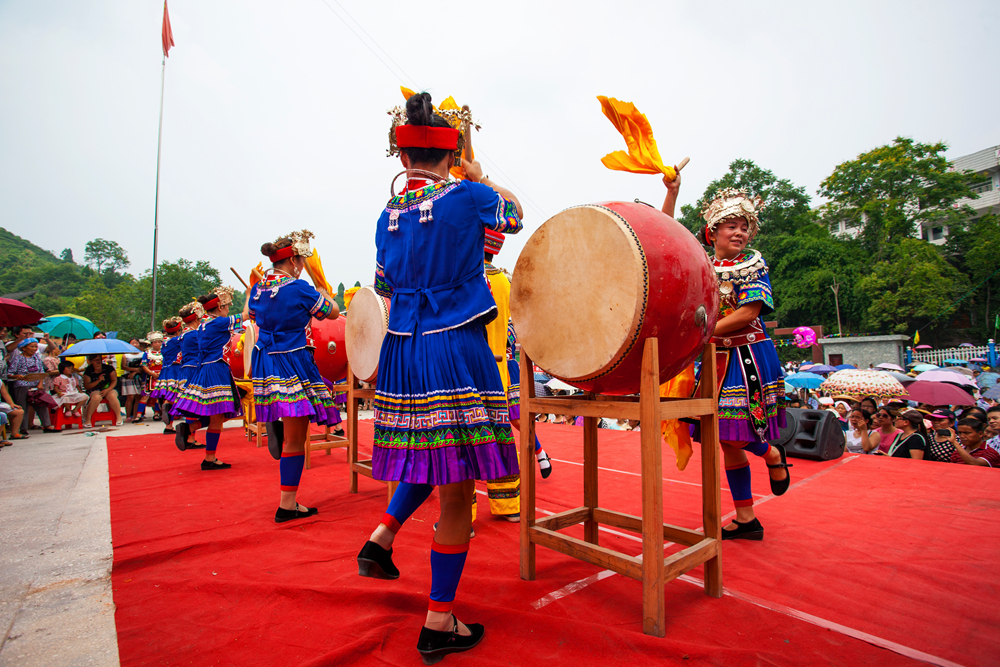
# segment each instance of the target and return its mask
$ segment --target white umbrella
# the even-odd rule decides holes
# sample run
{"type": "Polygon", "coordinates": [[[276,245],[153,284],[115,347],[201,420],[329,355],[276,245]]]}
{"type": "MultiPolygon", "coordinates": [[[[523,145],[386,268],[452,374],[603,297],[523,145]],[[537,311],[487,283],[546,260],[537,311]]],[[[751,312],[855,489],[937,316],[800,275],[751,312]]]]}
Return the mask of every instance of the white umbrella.
{"type": "Polygon", "coordinates": [[[562,390],[574,392],[578,391],[578,388],[572,386],[558,379],[554,378],[545,383],[550,389],[557,390],[562,390]]]}
{"type": "Polygon", "coordinates": [[[845,394],[855,396],[875,396],[883,398],[900,396],[907,393],[902,384],[888,373],[863,370],[843,370],[832,374],[820,387],[824,391],[833,394],[845,394]]]}
{"type": "Polygon", "coordinates": [[[881,363],[873,368],[893,371],[904,372],[904,369],[899,366],[895,364],[889,363],[881,363]]]}

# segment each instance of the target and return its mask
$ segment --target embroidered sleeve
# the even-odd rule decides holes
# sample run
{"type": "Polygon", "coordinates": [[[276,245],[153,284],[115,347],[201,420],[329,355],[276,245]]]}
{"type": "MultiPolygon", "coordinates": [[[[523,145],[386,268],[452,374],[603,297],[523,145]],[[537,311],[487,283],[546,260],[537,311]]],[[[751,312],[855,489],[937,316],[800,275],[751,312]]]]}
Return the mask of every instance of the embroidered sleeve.
{"type": "Polygon", "coordinates": [[[738,286],[737,300],[738,308],[756,301],[763,302],[761,315],[769,314],[774,311],[774,304],[772,291],[768,275],[762,271],[756,278],[738,286]]]}
{"type": "Polygon", "coordinates": [[[385,277],[383,268],[380,264],[376,262],[374,289],[379,295],[388,298],[392,298],[393,294],[392,286],[388,283],[385,277]]]}
{"type": "Polygon", "coordinates": [[[514,357],[514,352],[516,348],[516,344],[517,340],[515,331],[512,320],[508,320],[506,356],[508,360],[512,360],[514,357]]]}
{"type": "Polygon", "coordinates": [[[506,199],[487,186],[471,183],[469,185],[473,200],[485,227],[506,234],[515,234],[522,230],[522,224],[517,212],[516,207],[513,202],[506,199]]]}
{"type": "Polygon", "coordinates": [[[241,328],[243,321],[242,314],[238,314],[229,317],[229,323],[228,327],[230,331],[235,331],[241,328]]]}
{"type": "Polygon", "coordinates": [[[254,285],[251,289],[251,298],[248,303],[248,315],[250,321],[255,322],[256,312],[255,313],[256,303],[259,298],[259,285],[254,285]]]}
{"type": "Polygon", "coordinates": [[[325,319],[332,313],[334,302],[323,295],[321,293],[318,298],[308,312],[315,318],[319,320],[325,319]]]}

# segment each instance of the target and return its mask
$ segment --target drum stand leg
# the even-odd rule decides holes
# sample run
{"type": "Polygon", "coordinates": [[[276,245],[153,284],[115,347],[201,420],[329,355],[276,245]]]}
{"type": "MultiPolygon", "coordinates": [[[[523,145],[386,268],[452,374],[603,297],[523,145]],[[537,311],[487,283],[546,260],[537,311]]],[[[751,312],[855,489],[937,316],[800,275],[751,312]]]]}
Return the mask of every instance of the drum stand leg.
{"type": "Polygon", "coordinates": [[[661,637],[665,634],[664,546],[663,523],[662,459],[659,408],[659,379],[658,348],[656,339],[646,340],[640,379],[640,393],[642,516],[643,561],[642,565],[643,601],[643,630],[645,634],[661,637]]]}
{"type": "Polygon", "coordinates": [[[536,424],[532,404],[535,394],[533,367],[526,353],[522,349],[520,362],[521,392],[520,444],[521,478],[520,563],[520,578],[532,582],[536,576],[536,544],[531,541],[529,531],[534,526],[536,517],[536,470],[534,454],[534,447],[536,424]]]}

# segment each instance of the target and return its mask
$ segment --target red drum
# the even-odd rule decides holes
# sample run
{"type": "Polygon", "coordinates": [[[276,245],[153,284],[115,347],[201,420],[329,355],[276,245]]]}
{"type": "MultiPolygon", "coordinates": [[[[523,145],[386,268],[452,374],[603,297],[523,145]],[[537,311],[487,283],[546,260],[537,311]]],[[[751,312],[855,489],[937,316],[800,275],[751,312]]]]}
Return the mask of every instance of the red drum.
{"type": "Polygon", "coordinates": [[[708,255],[690,231],[670,217],[644,203],[609,202],[570,208],[549,219],[532,235],[519,256],[512,279],[511,312],[518,339],[535,364],[561,380],[588,391],[621,396],[638,392],[644,342],[652,336],[658,339],[661,384],[675,376],[699,356],[714,330],[718,311],[717,279],[708,255]]]}
{"type": "Polygon", "coordinates": [[[229,341],[224,348],[223,353],[223,358],[229,366],[233,377],[240,380],[248,378],[245,371],[244,354],[238,352],[242,332],[238,331],[232,333],[229,341]]]}
{"type": "Polygon", "coordinates": [[[383,340],[386,336],[389,317],[389,300],[377,294],[372,286],[365,286],[358,290],[352,299],[348,310],[346,330],[347,353],[353,374],[363,382],[374,382],[378,372],[378,361],[383,340]]]}
{"type": "Polygon", "coordinates": [[[346,375],[348,361],[347,348],[345,341],[345,331],[346,325],[344,316],[336,319],[311,320],[311,344],[315,346],[314,355],[321,376],[334,383],[344,379],[346,375]]]}

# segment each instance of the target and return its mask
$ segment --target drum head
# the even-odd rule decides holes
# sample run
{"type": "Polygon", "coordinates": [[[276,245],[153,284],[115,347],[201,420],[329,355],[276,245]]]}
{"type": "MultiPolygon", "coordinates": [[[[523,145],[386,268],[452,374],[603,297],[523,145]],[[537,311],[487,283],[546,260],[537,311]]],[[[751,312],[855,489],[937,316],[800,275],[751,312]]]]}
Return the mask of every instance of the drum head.
{"type": "Polygon", "coordinates": [[[352,373],[362,381],[371,382],[377,377],[379,357],[382,343],[387,331],[388,319],[388,309],[385,300],[375,292],[371,286],[365,286],[358,290],[351,301],[346,321],[346,350],[352,373]]]}
{"type": "Polygon", "coordinates": [[[552,374],[570,381],[581,380],[600,372],[612,364],[636,332],[641,322],[645,288],[642,253],[638,241],[621,218],[607,208],[594,206],[581,206],[565,210],[546,221],[531,237],[521,253],[515,268],[511,296],[512,317],[519,341],[534,362],[552,374]]]}

